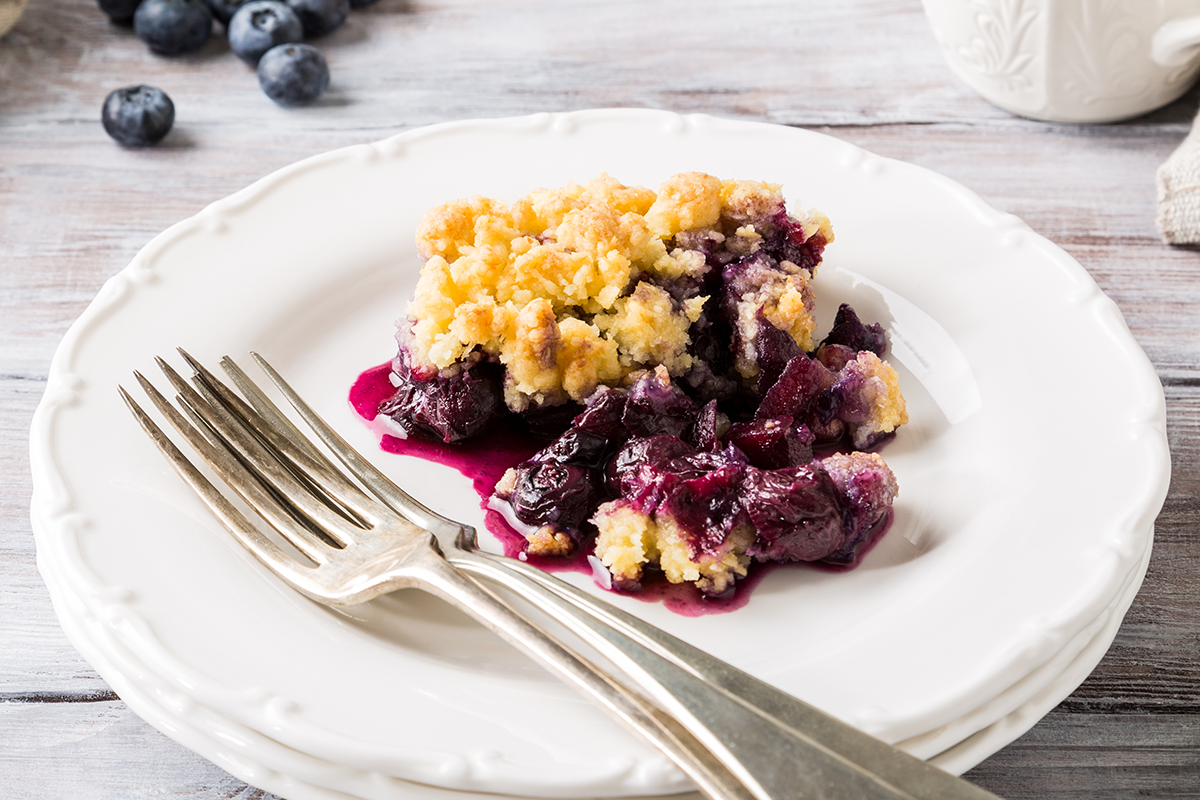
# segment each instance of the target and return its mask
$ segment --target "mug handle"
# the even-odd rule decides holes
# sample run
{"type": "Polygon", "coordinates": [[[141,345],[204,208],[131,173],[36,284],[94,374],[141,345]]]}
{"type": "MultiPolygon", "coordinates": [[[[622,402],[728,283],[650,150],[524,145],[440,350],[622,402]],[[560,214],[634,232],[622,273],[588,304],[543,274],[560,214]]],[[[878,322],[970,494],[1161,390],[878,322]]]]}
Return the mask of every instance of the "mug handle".
{"type": "Polygon", "coordinates": [[[1167,22],[1155,32],[1151,44],[1151,59],[1161,66],[1181,66],[1192,60],[1200,51],[1200,14],[1167,22]]]}

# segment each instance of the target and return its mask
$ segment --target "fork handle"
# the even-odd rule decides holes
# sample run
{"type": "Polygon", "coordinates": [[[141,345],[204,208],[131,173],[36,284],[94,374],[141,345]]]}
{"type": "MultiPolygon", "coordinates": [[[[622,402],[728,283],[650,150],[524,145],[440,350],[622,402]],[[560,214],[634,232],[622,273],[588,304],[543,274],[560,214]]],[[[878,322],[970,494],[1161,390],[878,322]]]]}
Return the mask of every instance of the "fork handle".
{"type": "Polygon", "coordinates": [[[429,556],[405,566],[404,572],[421,587],[452,603],[592,697],[612,713],[657,743],[709,796],[785,800],[816,797],[825,800],[916,800],[877,778],[873,774],[816,743],[798,738],[790,729],[778,724],[764,724],[763,717],[725,692],[717,690],[693,674],[675,668],[672,675],[660,668],[663,659],[645,648],[636,659],[617,652],[621,668],[632,676],[656,674],[663,679],[637,680],[669,718],[674,718],[686,731],[673,730],[663,723],[664,715],[642,697],[623,690],[591,664],[570,654],[562,644],[544,634],[529,620],[431,550],[429,556]],[[713,758],[724,768],[718,771],[711,762],[713,758]]]}
{"type": "MultiPolygon", "coordinates": [[[[707,727],[710,735],[730,741],[748,727],[767,730],[778,739],[775,757],[828,760],[830,755],[870,772],[897,793],[892,797],[910,797],[916,800],[999,800],[994,795],[859,730],[545,572],[526,563],[463,547],[446,554],[451,563],[465,572],[495,581],[546,611],[624,671],[644,691],[655,697],[684,688],[692,705],[726,708],[720,716],[695,713],[680,719],[702,739],[706,737],[695,726],[707,727]]],[[[817,797],[841,796],[817,793],[817,797]]]]}
{"type": "Polygon", "coordinates": [[[404,585],[421,589],[437,596],[465,612],[509,643],[515,646],[656,746],[692,780],[701,793],[712,800],[760,800],[704,745],[676,720],[642,696],[626,687],[560,642],[484,587],[460,572],[435,551],[431,550],[411,559],[399,571],[404,585]]]}

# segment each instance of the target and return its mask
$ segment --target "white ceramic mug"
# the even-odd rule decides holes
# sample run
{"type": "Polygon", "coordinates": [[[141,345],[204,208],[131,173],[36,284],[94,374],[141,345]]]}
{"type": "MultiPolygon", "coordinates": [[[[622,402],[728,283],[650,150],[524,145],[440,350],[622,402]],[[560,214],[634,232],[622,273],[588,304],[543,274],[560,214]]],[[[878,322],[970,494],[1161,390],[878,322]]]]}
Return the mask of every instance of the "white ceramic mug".
{"type": "Polygon", "coordinates": [[[0,0],[0,37],[9,31],[15,24],[23,11],[26,4],[26,0],[0,0]]]}
{"type": "Polygon", "coordinates": [[[1109,122],[1141,115],[1174,101],[1188,90],[1200,72],[1200,0],[923,0],[928,19],[953,71],[993,104],[1024,117],[1057,122],[1109,122]]]}

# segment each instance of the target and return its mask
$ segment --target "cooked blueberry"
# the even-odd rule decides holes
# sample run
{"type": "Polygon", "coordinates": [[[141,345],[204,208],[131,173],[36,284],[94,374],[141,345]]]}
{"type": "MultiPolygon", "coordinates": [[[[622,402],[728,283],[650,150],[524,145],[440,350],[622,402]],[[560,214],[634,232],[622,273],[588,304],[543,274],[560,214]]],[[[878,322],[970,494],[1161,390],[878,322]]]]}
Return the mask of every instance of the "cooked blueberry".
{"type": "Polygon", "coordinates": [[[780,418],[768,418],[738,423],[731,426],[723,439],[745,453],[752,465],[761,469],[774,469],[810,463],[813,457],[812,443],[815,437],[805,425],[794,425],[790,417],[785,416],[780,418]]]}
{"type": "Polygon", "coordinates": [[[623,424],[633,436],[652,436],[662,434],[682,436],[690,429],[696,413],[695,402],[672,384],[665,384],[655,375],[651,374],[639,379],[629,391],[622,417],[623,424]]]}
{"type": "Polygon", "coordinates": [[[871,415],[873,408],[873,395],[867,387],[867,376],[855,369],[844,369],[838,374],[836,382],[828,391],[830,411],[826,411],[844,422],[855,423],[866,421],[871,415]]]}
{"type": "Polygon", "coordinates": [[[897,492],[895,476],[879,456],[872,454],[853,453],[833,455],[820,463],[838,490],[847,511],[845,539],[840,547],[823,558],[827,562],[839,564],[852,564],[881,529],[880,523],[887,517],[897,492]]]}
{"type": "Polygon", "coordinates": [[[668,464],[680,457],[694,454],[696,449],[676,436],[668,435],[632,438],[610,459],[606,469],[606,481],[608,490],[614,495],[635,499],[635,505],[645,506],[647,502],[657,503],[654,492],[663,476],[669,473],[668,464]]]}
{"type": "Polygon", "coordinates": [[[823,343],[844,345],[855,351],[869,350],[882,358],[886,351],[886,338],[882,325],[878,323],[868,325],[862,322],[851,306],[844,303],[839,306],[831,331],[823,343]]]}
{"type": "Polygon", "coordinates": [[[716,299],[720,294],[719,285],[710,288],[713,296],[705,306],[698,319],[693,323],[690,333],[692,342],[689,351],[693,358],[693,368],[681,378],[695,396],[706,402],[715,399],[724,404],[738,404],[740,383],[733,369],[732,351],[729,344],[732,338],[732,331],[728,322],[721,317],[716,299]]]}
{"type": "Polygon", "coordinates": [[[698,476],[711,471],[733,464],[747,465],[749,462],[745,454],[738,447],[727,444],[711,451],[696,451],[678,456],[667,463],[666,468],[671,471],[689,478],[698,476]]]}
{"type": "Polygon", "coordinates": [[[151,50],[159,54],[172,55],[194,50],[205,44],[211,33],[213,15],[204,0],[143,0],[137,8],[133,18],[135,34],[148,44],[151,50]]]}
{"type": "Polygon", "coordinates": [[[745,517],[739,498],[746,467],[739,463],[730,463],[713,471],[675,483],[668,489],[660,510],[674,520],[678,527],[690,536],[693,556],[717,552],[726,542],[730,533],[745,517]]]}
{"type": "Polygon", "coordinates": [[[832,373],[840,372],[849,362],[855,360],[858,352],[847,346],[838,344],[823,344],[818,349],[815,355],[818,360],[832,373]]]}
{"type": "Polygon", "coordinates": [[[235,13],[247,0],[206,0],[214,18],[218,20],[223,26],[228,26],[232,17],[235,13]]]}
{"type": "Polygon", "coordinates": [[[600,468],[605,464],[619,443],[598,434],[578,428],[571,428],[545,448],[535,455],[534,460],[544,463],[556,463],[593,468],[600,468]]]}
{"type": "Polygon", "coordinates": [[[597,489],[592,471],[582,467],[563,464],[527,462],[516,468],[517,478],[509,501],[517,519],[530,526],[551,525],[564,532],[576,531],[591,515],[597,503],[597,489]]]}
{"type": "Polygon", "coordinates": [[[602,387],[587,400],[585,409],[574,419],[573,426],[592,432],[610,439],[623,441],[630,434],[622,421],[628,394],[623,390],[602,387]]]}
{"type": "Polygon", "coordinates": [[[274,101],[283,105],[303,105],[314,100],[324,92],[329,83],[330,75],[326,61],[319,51],[309,44],[280,44],[264,53],[258,63],[258,76],[261,89],[274,101]]]}
{"type": "Polygon", "coordinates": [[[822,363],[802,354],[790,360],[779,378],[765,393],[755,418],[775,418],[787,416],[807,423],[809,414],[818,395],[835,383],[834,377],[822,363]]]}
{"type": "Polygon", "coordinates": [[[777,328],[766,319],[761,308],[756,314],[758,323],[755,338],[755,347],[759,369],[757,380],[757,387],[760,396],[764,395],[768,389],[776,383],[788,363],[803,352],[800,347],[788,333],[777,328]]]}
{"type": "Polygon", "coordinates": [[[169,97],[157,87],[139,85],[122,88],[111,92],[106,98],[102,108],[102,123],[105,130],[114,140],[129,146],[142,146],[154,144],[166,136],[173,124],[175,113],[173,104],[169,97]]]}
{"type": "Polygon", "coordinates": [[[400,356],[394,363],[393,370],[399,383],[395,395],[380,406],[379,413],[389,416],[408,433],[449,443],[468,438],[485,429],[504,410],[501,385],[493,364],[464,365],[451,374],[419,380],[410,373],[404,358],[400,356]]]}
{"type": "Polygon", "coordinates": [[[290,6],[278,0],[253,0],[240,7],[229,21],[227,35],[231,49],[246,63],[256,66],[265,52],[280,44],[301,42],[303,35],[303,28],[299,18],[290,6]]]}
{"type": "Polygon", "coordinates": [[[121,22],[126,23],[132,20],[137,7],[141,0],[98,0],[99,8],[114,22],[121,22]]]}
{"type": "Polygon", "coordinates": [[[557,405],[532,405],[518,414],[531,436],[537,440],[549,442],[553,440],[570,428],[574,419],[583,410],[579,404],[573,402],[557,405]]]}
{"type": "Polygon", "coordinates": [[[748,469],[742,485],[741,501],[758,535],[748,551],[754,558],[777,561],[814,561],[823,559],[838,551],[844,542],[848,516],[835,483],[820,465],[813,464],[778,470],[748,469]]]}
{"type": "Polygon", "coordinates": [[[781,209],[770,220],[769,224],[763,223],[756,224],[756,228],[764,236],[763,249],[779,261],[788,261],[802,268],[811,269],[820,264],[827,241],[819,232],[810,237],[799,222],[788,216],[785,210],[781,209]]]}
{"type": "MultiPolygon", "coordinates": [[[[750,369],[757,367],[757,346],[758,330],[764,322],[762,304],[786,285],[791,275],[763,248],[726,266],[721,271],[723,283],[720,289],[720,313],[731,328],[730,342],[738,370],[749,377],[755,373],[750,369]],[[743,314],[755,304],[760,305],[755,311],[755,322],[751,323],[743,314]]],[[[786,358],[786,354],[781,354],[775,358],[786,358]]]]}
{"type": "Polygon", "coordinates": [[[288,5],[297,13],[303,25],[305,38],[313,38],[323,36],[337,29],[345,22],[350,10],[350,0],[287,0],[288,5]]]}
{"type": "Polygon", "coordinates": [[[717,400],[711,400],[703,406],[698,414],[692,431],[691,442],[697,449],[704,451],[711,451],[720,448],[720,440],[730,426],[729,418],[719,410],[717,400]]]}

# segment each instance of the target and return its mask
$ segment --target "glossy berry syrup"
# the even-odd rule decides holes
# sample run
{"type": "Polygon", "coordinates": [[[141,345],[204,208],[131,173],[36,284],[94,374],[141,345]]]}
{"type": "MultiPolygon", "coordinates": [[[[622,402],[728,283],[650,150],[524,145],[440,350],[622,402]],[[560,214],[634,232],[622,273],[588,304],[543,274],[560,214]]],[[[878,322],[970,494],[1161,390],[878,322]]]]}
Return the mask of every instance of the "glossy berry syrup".
{"type": "MultiPolygon", "coordinates": [[[[386,427],[373,426],[380,438],[380,446],[385,452],[416,457],[453,468],[472,480],[474,489],[481,499],[481,506],[487,513],[487,526],[503,543],[506,555],[516,556],[525,539],[509,526],[497,512],[488,509],[487,502],[505,471],[534,456],[540,443],[499,426],[466,441],[449,444],[416,437],[402,438],[386,432],[386,427]],[[493,529],[493,516],[497,526],[502,525],[504,530],[499,532],[493,529]]],[[[364,371],[351,388],[349,400],[356,413],[368,422],[375,422],[379,406],[396,392],[390,381],[391,362],[364,371]]]]}

